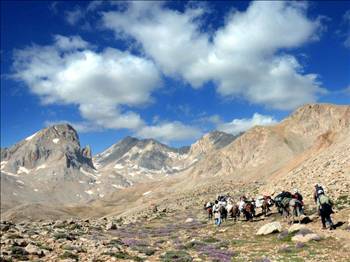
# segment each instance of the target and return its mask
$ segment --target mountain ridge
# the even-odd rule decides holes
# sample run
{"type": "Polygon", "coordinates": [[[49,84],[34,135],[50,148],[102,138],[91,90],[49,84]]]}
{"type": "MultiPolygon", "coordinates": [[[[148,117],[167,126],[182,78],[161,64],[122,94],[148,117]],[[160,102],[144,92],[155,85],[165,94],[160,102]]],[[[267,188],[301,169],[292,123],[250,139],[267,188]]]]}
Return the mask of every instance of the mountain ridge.
{"type": "MultiPolygon", "coordinates": [[[[210,185],[214,188],[216,183],[246,183],[250,182],[259,185],[264,185],[260,190],[273,192],[273,187],[278,187],[300,167],[305,165],[311,173],[314,168],[309,168],[312,164],[313,159],[333,159],[336,165],[347,171],[345,157],[342,153],[338,160],[337,153],[348,150],[347,137],[350,133],[350,106],[343,106],[324,104],[309,104],[302,107],[274,126],[256,126],[237,136],[215,131],[206,134],[188,148],[174,149],[153,139],[141,139],[130,137],[122,139],[101,153],[91,157],[91,147],[81,148],[77,134],[72,133],[67,147],[75,157],[71,158],[62,153],[62,159],[70,159],[69,167],[66,161],[53,161],[57,164],[61,163],[65,172],[61,172],[58,178],[50,175],[41,167],[36,174],[18,168],[10,170],[7,163],[1,162],[1,175],[2,199],[7,203],[4,211],[20,204],[35,202],[41,203],[45,194],[52,193],[45,204],[52,203],[75,204],[93,201],[95,207],[110,210],[106,203],[113,203],[114,209],[113,213],[123,213],[122,208],[125,203],[119,202],[129,198],[137,210],[148,201],[157,202],[174,194],[196,191],[201,192],[210,185]],[[60,187],[70,190],[63,201],[57,192],[60,187]],[[42,181],[37,181],[38,178],[45,181],[44,177],[48,177],[53,185],[48,186],[42,181]],[[42,190],[38,185],[43,186],[47,190],[42,190]],[[15,176],[8,175],[11,170],[15,176]]],[[[344,190],[339,190],[332,186],[327,173],[322,173],[332,193],[340,195],[344,190]]],[[[53,142],[54,136],[49,136],[44,142],[54,147],[63,148],[53,142]]],[[[18,144],[34,143],[37,133],[18,144]]],[[[1,150],[1,156],[9,157],[9,152],[18,151],[10,148],[1,150]]],[[[350,180],[347,174],[341,176],[346,186],[350,180]]],[[[24,165],[29,171],[43,164],[39,161],[34,167],[24,165]]],[[[20,158],[19,163],[16,158],[11,162],[22,164],[27,162],[20,158]]],[[[69,134],[70,127],[66,127],[69,134]]]]}

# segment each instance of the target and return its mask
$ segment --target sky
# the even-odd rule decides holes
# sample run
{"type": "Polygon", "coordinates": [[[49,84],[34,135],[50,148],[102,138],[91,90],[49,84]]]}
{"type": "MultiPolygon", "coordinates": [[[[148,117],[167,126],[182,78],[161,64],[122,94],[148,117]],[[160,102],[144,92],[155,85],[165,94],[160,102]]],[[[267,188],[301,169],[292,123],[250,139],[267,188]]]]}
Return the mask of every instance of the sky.
{"type": "Polygon", "coordinates": [[[236,134],[243,132],[255,125],[272,125],[277,123],[303,104],[317,102],[321,103],[350,104],[350,3],[345,1],[295,2],[232,1],[196,2],[173,1],[169,2],[145,2],[97,1],[87,2],[1,1],[1,147],[9,147],[39,130],[53,124],[68,123],[77,129],[82,145],[90,144],[94,153],[98,153],[128,135],[140,138],[153,138],[172,146],[178,147],[191,144],[206,133],[215,130],[236,134]]]}

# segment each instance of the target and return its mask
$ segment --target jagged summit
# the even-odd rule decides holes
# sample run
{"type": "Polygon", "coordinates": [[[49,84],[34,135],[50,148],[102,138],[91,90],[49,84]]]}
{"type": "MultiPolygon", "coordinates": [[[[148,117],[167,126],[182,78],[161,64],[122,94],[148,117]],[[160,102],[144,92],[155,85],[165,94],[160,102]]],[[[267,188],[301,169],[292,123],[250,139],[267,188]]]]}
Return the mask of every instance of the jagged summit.
{"type": "Polygon", "coordinates": [[[67,124],[61,124],[48,127],[37,132],[9,148],[1,150],[1,197],[6,199],[10,198],[10,204],[14,201],[26,202],[29,201],[44,201],[61,203],[70,202],[79,202],[92,197],[84,191],[88,191],[95,179],[94,169],[91,156],[91,150],[89,147],[81,148],[79,138],[75,129],[71,126],[67,124]]]}
{"type": "Polygon", "coordinates": [[[62,124],[58,125],[54,125],[39,131],[21,141],[12,147],[3,151],[1,161],[7,163],[3,165],[3,170],[14,173],[21,172],[25,170],[31,170],[40,166],[51,164],[57,164],[57,162],[65,162],[65,167],[79,168],[84,165],[86,165],[93,168],[91,158],[88,152],[91,149],[81,149],[78,135],[75,129],[71,126],[67,124],[62,124]]]}

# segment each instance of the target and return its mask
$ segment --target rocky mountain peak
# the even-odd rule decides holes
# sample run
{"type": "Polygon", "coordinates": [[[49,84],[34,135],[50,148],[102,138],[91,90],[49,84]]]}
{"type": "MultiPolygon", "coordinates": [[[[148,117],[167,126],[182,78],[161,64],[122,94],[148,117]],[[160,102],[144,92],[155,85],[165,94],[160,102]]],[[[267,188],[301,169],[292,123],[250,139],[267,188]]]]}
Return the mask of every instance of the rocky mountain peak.
{"type": "Polygon", "coordinates": [[[238,136],[236,136],[219,131],[214,131],[206,134],[195,143],[191,146],[189,154],[190,155],[194,158],[198,159],[210,152],[214,150],[218,150],[228,145],[234,141],[238,136]]]}
{"type": "Polygon", "coordinates": [[[297,109],[290,117],[289,117],[284,120],[281,124],[286,127],[291,131],[301,134],[305,134],[312,137],[316,133],[323,133],[329,131],[338,131],[344,129],[348,129],[350,126],[350,107],[346,105],[318,104],[307,104],[297,109]]]}
{"type": "Polygon", "coordinates": [[[91,151],[89,148],[81,149],[78,135],[75,129],[71,126],[67,124],[60,124],[51,126],[37,132],[9,148],[2,150],[2,171],[6,171],[12,173],[27,173],[39,167],[47,166],[49,163],[53,165],[63,162],[67,168],[80,168],[83,164],[93,168],[91,157],[91,151]]]}

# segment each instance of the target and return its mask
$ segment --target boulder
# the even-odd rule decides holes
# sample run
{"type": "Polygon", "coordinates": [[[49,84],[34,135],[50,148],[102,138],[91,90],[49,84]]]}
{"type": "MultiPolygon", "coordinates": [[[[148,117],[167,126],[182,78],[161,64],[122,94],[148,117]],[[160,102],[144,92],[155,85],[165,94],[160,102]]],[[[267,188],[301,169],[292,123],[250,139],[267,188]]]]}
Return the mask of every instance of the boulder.
{"type": "Polygon", "coordinates": [[[42,250],[38,247],[32,244],[28,244],[25,248],[25,252],[26,251],[30,254],[37,255],[41,255],[43,254],[42,250]]]}
{"type": "Polygon", "coordinates": [[[187,218],[185,221],[185,223],[191,223],[195,220],[192,218],[187,218]]]}
{"type": "Polygon", "coordinates": [[[302,234],[293,236],[291,240],[294,242],[306,243],[313,240],[316,241],[322,240],[320,239],[322,238],[318,235],[314,233],[309,233],[311,234],[301,235],[302,234]]]}
{"type": "Polygon", "coordinates": [[[282,225],[278,222],[274,222],[266,224],[260,228],[256,234],[257,235],[267,235],[272,233],[281,232],[282,230],[282,225]]]}
{"type": "Polygon", "coordinates": [[[113,230],[117,229],[117,225],[115,223],[111,222],[109,222],[106,226],[106,230],[113,230]]]}
{"type": "Polygon", "coordinates": [[[294,224],[288,229],[288,233],[290,234],[295,233],[301,230],[301,229],[305,229],[306,227],[304,225],[298,224],[294,224]]]}

